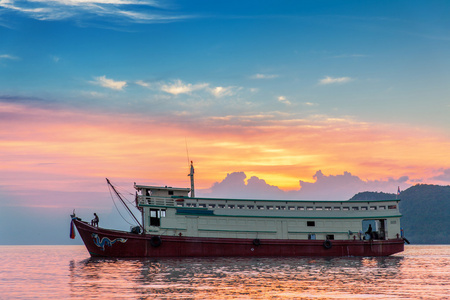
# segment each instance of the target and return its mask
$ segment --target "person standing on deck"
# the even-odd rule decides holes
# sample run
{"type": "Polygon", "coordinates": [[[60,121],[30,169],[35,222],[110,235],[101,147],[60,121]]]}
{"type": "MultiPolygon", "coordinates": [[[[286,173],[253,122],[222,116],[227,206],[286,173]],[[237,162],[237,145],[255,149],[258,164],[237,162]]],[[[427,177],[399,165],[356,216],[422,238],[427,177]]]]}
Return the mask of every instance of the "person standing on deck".
{"type": "Polygon", "coordinates": [[[370,223],[368,229],[365,233],[366,235],[367,233],[370,237],[371,240],[372,238],[372,227],[370,223]]]}

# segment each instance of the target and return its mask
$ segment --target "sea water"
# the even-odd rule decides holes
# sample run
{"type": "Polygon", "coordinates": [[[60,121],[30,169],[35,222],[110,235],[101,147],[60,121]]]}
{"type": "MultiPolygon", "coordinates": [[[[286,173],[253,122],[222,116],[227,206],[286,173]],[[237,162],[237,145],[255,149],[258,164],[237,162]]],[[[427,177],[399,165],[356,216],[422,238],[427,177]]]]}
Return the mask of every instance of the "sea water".
{"type": "Polygon", "coordinates": [[[408,245],[404,252],[388,257],[347,257],[325,258],[315,257],[279,258],[204,258],[162,259],[91,259],[84,246],[0,246],[0,299],[324,299],[444,299],[450,297],[450,246],[426,246],[408,245]]]}

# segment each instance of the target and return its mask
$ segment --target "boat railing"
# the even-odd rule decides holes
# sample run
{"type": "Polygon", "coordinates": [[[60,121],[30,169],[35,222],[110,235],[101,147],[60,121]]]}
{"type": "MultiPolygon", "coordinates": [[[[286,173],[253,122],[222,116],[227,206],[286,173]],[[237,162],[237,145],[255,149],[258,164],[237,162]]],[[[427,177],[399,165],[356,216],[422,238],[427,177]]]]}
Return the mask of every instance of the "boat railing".
{"type": "Polygon", "coordinates": [[[139,197],[138,195],[138,204],[142,205],[146,205],[165,206],[175,206],[175,199],[166,197],[145,196],[144,196],[140,195],[139,197]]]}
{"type": "Polygon", "coordinates": [[[173,197],[154,196],[138,195],[137,199],[139,205],[148,205],[170,207],[193,207],[213,209],[220,209],[239,210],[243,209],[252,210],[272,210],[277,211],[281,210],[290,211],[312,211],[325,214],[330,211],[345,213],[348,211],[358,212],[364,214],[378,214],[382,211],[392,214],[399,213],[398,204],[398,199],[391,202],[353,202],[341,201],[318,203],[312,200],[310,204],[304,202],[267,200],[240,200],[208,199],[173,197]]]}

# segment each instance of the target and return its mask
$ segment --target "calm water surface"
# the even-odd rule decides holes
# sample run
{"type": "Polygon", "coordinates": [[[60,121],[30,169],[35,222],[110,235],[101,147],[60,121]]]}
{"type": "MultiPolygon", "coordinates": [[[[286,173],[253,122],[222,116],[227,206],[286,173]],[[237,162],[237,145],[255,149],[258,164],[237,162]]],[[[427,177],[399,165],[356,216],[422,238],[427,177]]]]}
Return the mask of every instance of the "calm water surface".
{"type": "Polygon", "coordinates": [[[333,258],[222,258],[156,259],[91,259],[83,246],[0,246],[0,299],[124,299],[324,299],[368,299],[372,298],[385,299],[444,299],[450,296],[450,246],[410,246],[402,253],[394,256],[379,258],[359,258],[353,257],[333,258]]]}

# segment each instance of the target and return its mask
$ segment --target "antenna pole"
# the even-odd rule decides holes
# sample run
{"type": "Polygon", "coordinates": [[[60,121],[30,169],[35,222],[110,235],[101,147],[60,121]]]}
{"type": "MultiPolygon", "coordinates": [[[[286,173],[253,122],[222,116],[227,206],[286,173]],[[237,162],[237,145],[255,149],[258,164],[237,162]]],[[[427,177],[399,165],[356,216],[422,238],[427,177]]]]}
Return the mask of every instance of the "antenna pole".
{"type": "Polygon", "coordinates": [[[195,197],[194,180],[194,168],[193,163],[191,160],[190,167],[190,173],[187,175],[190,177],[191,189],[191,197],[195,197]]]}

